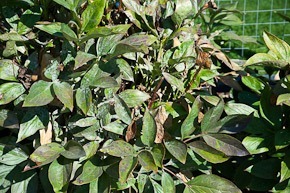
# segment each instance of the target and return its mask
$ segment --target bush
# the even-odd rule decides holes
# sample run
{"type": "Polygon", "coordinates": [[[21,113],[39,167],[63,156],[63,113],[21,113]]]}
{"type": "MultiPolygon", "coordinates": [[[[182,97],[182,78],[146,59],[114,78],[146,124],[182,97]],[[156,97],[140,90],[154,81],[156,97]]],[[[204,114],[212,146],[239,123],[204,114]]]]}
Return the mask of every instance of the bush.
{"type": "Polygon", "coordinates": [[[289,118],[289,67],[290,49],[288,44],[269,33],[264,32],[264,40],[270,51],[254,55],[245,63],[229,59],[220,49],[219,43],[235,40],[253,42],[251,38],[239,36],[227,30],[233,25],[240,23],[235,3],[218,9],[214,1],[167,0],[151,1],[124,0],[120,2],[100,0],[91,1],[81,0],[21,0],[2,2],[1,21],[0,99],[0,128],[2,136],[0,140],[0,192],[148,192],[182,192],[186,193],[215,192],[235,193],[250,191],[262,191],[285,192],[289,191],[290,164],[288,147],[290,143],[289,118]]]}

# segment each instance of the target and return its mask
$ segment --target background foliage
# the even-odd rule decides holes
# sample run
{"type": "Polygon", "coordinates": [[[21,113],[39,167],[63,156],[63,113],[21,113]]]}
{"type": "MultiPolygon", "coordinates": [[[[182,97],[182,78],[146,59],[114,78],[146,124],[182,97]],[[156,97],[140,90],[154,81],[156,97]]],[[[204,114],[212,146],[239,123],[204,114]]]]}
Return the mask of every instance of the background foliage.
{"type": "Polygon", "coordinates": [[[168,0],[125,0],[121,2],[98,0],[23,0],[2,2],[0,31],[1,50],[0,71],[0,192],[7,192],[156,192],[213,193],[217,192],[234,193],[259,191],[289,192],[290,163],[288,147],[290,143],[289,118],[289,68],[290,50],[289,45],[272,34],[264,31],[263,36],[268,52],[255,54],[245,62],[230,59],[220,50],[219,41],[234,41],[253,42],[251,38],[237,35],[227,30],[240,21],[236,3],[218,8],[214,1],[168,0]]]}

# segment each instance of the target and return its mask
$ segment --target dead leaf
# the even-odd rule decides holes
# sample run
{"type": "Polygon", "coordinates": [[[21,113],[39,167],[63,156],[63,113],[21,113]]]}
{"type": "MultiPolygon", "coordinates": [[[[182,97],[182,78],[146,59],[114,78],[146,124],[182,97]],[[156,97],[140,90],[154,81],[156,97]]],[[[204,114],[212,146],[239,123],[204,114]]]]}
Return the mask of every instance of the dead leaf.
{"type": "Polygon", "coordinates": [[[161,107],[158,107],[158,110],[156,115],[154,119],[155,119],[156,124],[157,128],[157,131],[155,139],[155,143],[162,143],[163,139],[164,139],[165,135],[164,127],[163,126],[168,117],[169,114],[168,114],[163,106],[159,106],[161,107]]]}
{"type": "Polygon", "coordinates": [[[133,119],[130,125],[128,126],[125,137],[126,141],[128,142],[135,137],[137,129],[136,121],[133,119]]]}
{"type": "Polygon", "coordinates": [[[47,144],[52,142],[52,125],[50,121],[49,122],[47,128],[39,130],[40,136],[40,144],[42,145],[47,144]]]}
{"type": "Polygon", "coordinates": [[[199,112],[198,117],[198,123],[201,123],[203,119],[204,115],[202,112],[199,112]]]}

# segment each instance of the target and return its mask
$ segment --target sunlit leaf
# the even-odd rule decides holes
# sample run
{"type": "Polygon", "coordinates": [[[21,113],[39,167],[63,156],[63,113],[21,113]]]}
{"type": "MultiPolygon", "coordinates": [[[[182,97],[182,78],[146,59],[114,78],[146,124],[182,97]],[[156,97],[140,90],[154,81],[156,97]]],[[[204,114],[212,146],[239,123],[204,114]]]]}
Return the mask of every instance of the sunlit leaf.
{"type": "Polygon", "coordinates": [[[164,144],[166,148],[172,155],[172,156],[182,163],[184,164],[186,162],[187,152],[187,147],[183,142],[176,140],[168,140],[167,142],[166,140],[164,144]]]}
{"type": "Polygon", "coordinates": [[[154,119],[148,109],[147,109],[145,113],[143,118],[143,122],[141,134],[141,139],[142,143],[148,146],[153,146],[154,144],[155,139],[157,130],[156,123],[154,119]]]}

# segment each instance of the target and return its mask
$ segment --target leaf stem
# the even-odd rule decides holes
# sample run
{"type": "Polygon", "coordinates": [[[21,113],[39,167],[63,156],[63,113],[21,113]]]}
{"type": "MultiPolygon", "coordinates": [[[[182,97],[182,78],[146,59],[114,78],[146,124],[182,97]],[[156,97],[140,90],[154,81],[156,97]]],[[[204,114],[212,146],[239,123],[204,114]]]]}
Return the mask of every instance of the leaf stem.
{"type": "Polygon", "coordinates": [[[205,134],[199,134],[194,136],[193,136],[183,141],[185,143],[191,142],[190,141],[203,136],[205,134]]]}

